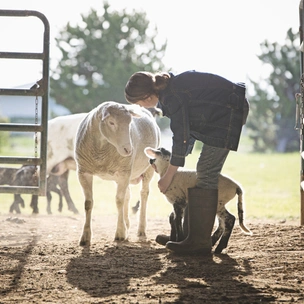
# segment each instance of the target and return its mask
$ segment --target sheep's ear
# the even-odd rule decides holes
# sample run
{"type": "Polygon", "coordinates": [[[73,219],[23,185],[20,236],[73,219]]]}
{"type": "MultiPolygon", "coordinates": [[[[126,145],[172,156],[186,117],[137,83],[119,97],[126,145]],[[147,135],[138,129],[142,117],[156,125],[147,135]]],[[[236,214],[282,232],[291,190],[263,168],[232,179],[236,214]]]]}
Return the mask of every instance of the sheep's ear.
{"type": "Polygon", "coordinates": [[[101,115],[101,121],[104,121],[109,115],[110,117],[110,114],[107,107],[103,107],[105,108],[102,108],[101,115]]]}
{"type": "Polygon", "coordinates": [[[157,154],[158,150],[154,149],[150,147],[146,147],[144,150],[144,151],[148,158],[153,159],[155,159],[157,154]]]}

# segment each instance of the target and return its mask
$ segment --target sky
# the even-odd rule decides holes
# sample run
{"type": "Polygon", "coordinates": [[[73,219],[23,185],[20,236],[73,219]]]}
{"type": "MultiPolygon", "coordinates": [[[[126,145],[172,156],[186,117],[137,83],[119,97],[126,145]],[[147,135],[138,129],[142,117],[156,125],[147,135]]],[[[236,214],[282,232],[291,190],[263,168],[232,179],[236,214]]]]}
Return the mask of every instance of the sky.
{"type": "MultiPolygon", "coordinates": [[[[297,32],[299,28],[299,8],[300,0],[186,0],[155,0],[151,1],[143,0],[109,0],[112,9],[120,11],[123,9],[141,11],[146,13],[151,26],[156,26],[158,30],[157,41],[162,42],[167,40],[167,49],[163,62],[169,71],[179,73],[188,70],[194,70],[218,74],[236,82],[241,81],[246,82],[250,79],[257,80],[267,76],[269,72],[269,67],[262,65],[257,56],[260,52],[260,43],[266,40],[283,44],[289,27],[297,32]]],[[[81,20],[81,14],[87,14],[92,7],[98,11],[102,6],[102,1],[95,0],[77,1],[65,0],[59,1],[33,0],[0,0],[0,9],[35,10],[44,14],[49,21],[51,34],[50,49],[51,66],[55,65],[60,56],[55,43],[55,38],[60,30],[69,22],[75,24],[81,20]]],[[[41,51],[43,26],[41,21],[37,17],[25,18],[18,18],[0,17],[0,51],[41,51]]],[[[40,63],[33,60],[29,61],[11,60],[0,60],[0,88],[7,88],[35,82],[40,79],[40,63]]]]}

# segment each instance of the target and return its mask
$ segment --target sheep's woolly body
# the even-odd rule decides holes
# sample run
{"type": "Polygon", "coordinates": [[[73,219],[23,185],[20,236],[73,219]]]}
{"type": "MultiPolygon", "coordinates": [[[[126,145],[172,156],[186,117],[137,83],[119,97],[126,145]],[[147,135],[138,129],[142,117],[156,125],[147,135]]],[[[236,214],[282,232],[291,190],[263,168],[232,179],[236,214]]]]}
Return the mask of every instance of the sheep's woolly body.
{"type": "Polygon", "coordinates": [[[92,182],[93,176],[97,176],[102,179],[115,181],[117,184],[116,203],[118,211],[118,219],[117,228],[115,236],[115,240],[123,240],[127,238],[127,232],[129,225],[128,210],[130,194],[129,184],[142,181],[141,199],[142,203],[140,213],[138,235],[145,235],[146,223],[146,204],[149,192],[149,184],[154,172],[154,171],[149,165],[149,161],[144,152],[144,149],[149,146],[158,147],[160,139],[160,131],[153,117],[150,112],[137,106],[125,105],[114,102],[105,102],[100,105],[91,111],[81,122],[76,136],[75,153],[78,177],[85,197],[86,220],[80,243],[82,245],[89,245],[91,240],[91,212],[93,203],[92,182]]]}

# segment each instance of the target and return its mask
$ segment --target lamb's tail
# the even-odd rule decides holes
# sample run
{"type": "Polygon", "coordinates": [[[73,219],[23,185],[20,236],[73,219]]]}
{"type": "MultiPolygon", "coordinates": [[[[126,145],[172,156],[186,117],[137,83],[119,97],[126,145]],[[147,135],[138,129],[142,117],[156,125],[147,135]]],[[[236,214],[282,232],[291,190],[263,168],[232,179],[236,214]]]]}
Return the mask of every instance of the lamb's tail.
{"type": "Polygon", "coordinates": [[[239,225],[242,231],[249,235],[252,235],[252,231],[251,231],[245,226],[244,221],[244,217],[243,200],[243,190],[238,186],[236,190],[237,196],[238,194],[238,198],[237,207],[238,211],[239,225]]]}

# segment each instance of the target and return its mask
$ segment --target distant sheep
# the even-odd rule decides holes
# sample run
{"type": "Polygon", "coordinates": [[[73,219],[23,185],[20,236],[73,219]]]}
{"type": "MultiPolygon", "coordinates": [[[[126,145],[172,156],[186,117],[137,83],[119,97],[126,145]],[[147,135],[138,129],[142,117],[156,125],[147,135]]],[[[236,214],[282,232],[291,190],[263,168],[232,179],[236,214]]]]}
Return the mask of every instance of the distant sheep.
{"type": "MultiPolygon", "coordinates": [[[[235,217],[226,210],[225,206],[230,200],[234,198],[237,193],[238,197],[238,209],[239,225],[243,232],[247,234],[251,234],[250,230],[246,228],[243,222],[243,192],[241,186],[236,182],[224,175],[219,175],[218,194],[218,203],[217,210],[218,226],[212,236],[212,245],[213,247],[220,238],[219,243],[215,249],[215,253],[221,253],[224,248],[226,248],[234,226],[235,221],[235,217]]],[[[169,239],[173,241],[180,241],[187,237],[187,230],[188,228],[187,217],[185,216],[183,228],[182,225],[182,221],[187,204],[187,197],[188,193],[187,189],[195,187],[196,183],[196,171],[179,168],[174,177],[165,195],[167,199],[174,207],[174,213],[170,215],[170,222],[172,230],[169,239]]],[[[166,171],[169,164],[171,153],[164,148],[156,149],[150,147],[145,149],[146,155],[150,158],[150,162],[157,173],[162,177],[166,171]]],[[[167,238],[163,235],[160,240],[167,238]]]]}
{"type": "Polygon", "coordinates": [[[76,137],[75,154],[78,178],[84,194],[85,200],[85,210],[86,214],[84,227],[80,242],[81,246],[90,245],[91,239],[91,215],[93,204],[93,193],[92,184],[94,175],[106,180],[112,180],[117,183],[116,204],[118,211],[118,219],[115,240],[125,240],[127,237],[127,231],[129,227],[129,219],[128,212],[130,196],[129,184],[142,182],[141,197],[141,204],[138,231],[138,236],[145,236],[146,224],[146,207],[149,191],[149,184],[154,172],[153,168],[149,165],[149,161],[144,152],[145,148],[151,146],[155,148],[159,147],[160,137],[160,130],[150,112],[145,109],[135,105],[126,105],[113,102],[104,102],[90,112],[83,120],[80,124],[76,137]]]}
{"type": "MultiPolygon", "coordinates": [[[[64,168],[64,166],[58,166],[58,164],[65,164],[63,163],[66,159],[70,159],[70,166],[74,157],[74,149],[75,139],[76,133],[80,123],[87,113],[78,113],[80,114],[75,114],[56,117],[48,121],[48,131],[47,154],[47,174],[48,176],[51,172],[56,175],[61,175],[68,168],[64,168]],[[58,168],[54,169],[55,165],[58,168]]],[[[76,164],[74,164],[74,170],[76,170],[76,164]]]]}
{"type": "MultiPolygon", "coordinates": [[[[69,210],[76,214],[79,213],[75,206],[70,195],[68,185],[68,177],[69,173],[65,173],[69,170],[76,170],[76,163],[74,159],[74,147],[76,132],[80,122],[88,113],[78,113],[80,114],[75,114],[56,117],[48,121],[48,132],[46,173],[48,178],[55,179],[57,178],[51,176],[52,174],[60,177],[55,181],[51,181],[49,188],[53,185],[55,192],[59,192],[56,189],[56,185],[58,184],[67,202],[69,210]]],[[[38,198],[36,198],[32,205],[37,205],[38,198]]],[[[50,192],[48,192],[46,196],[50,197],[50,192]]],[[[39,133],[38,134],[38,140],[40,140],[39,133]]],[[[38,212],[38,208],[34,209],[38,212]]]]}

